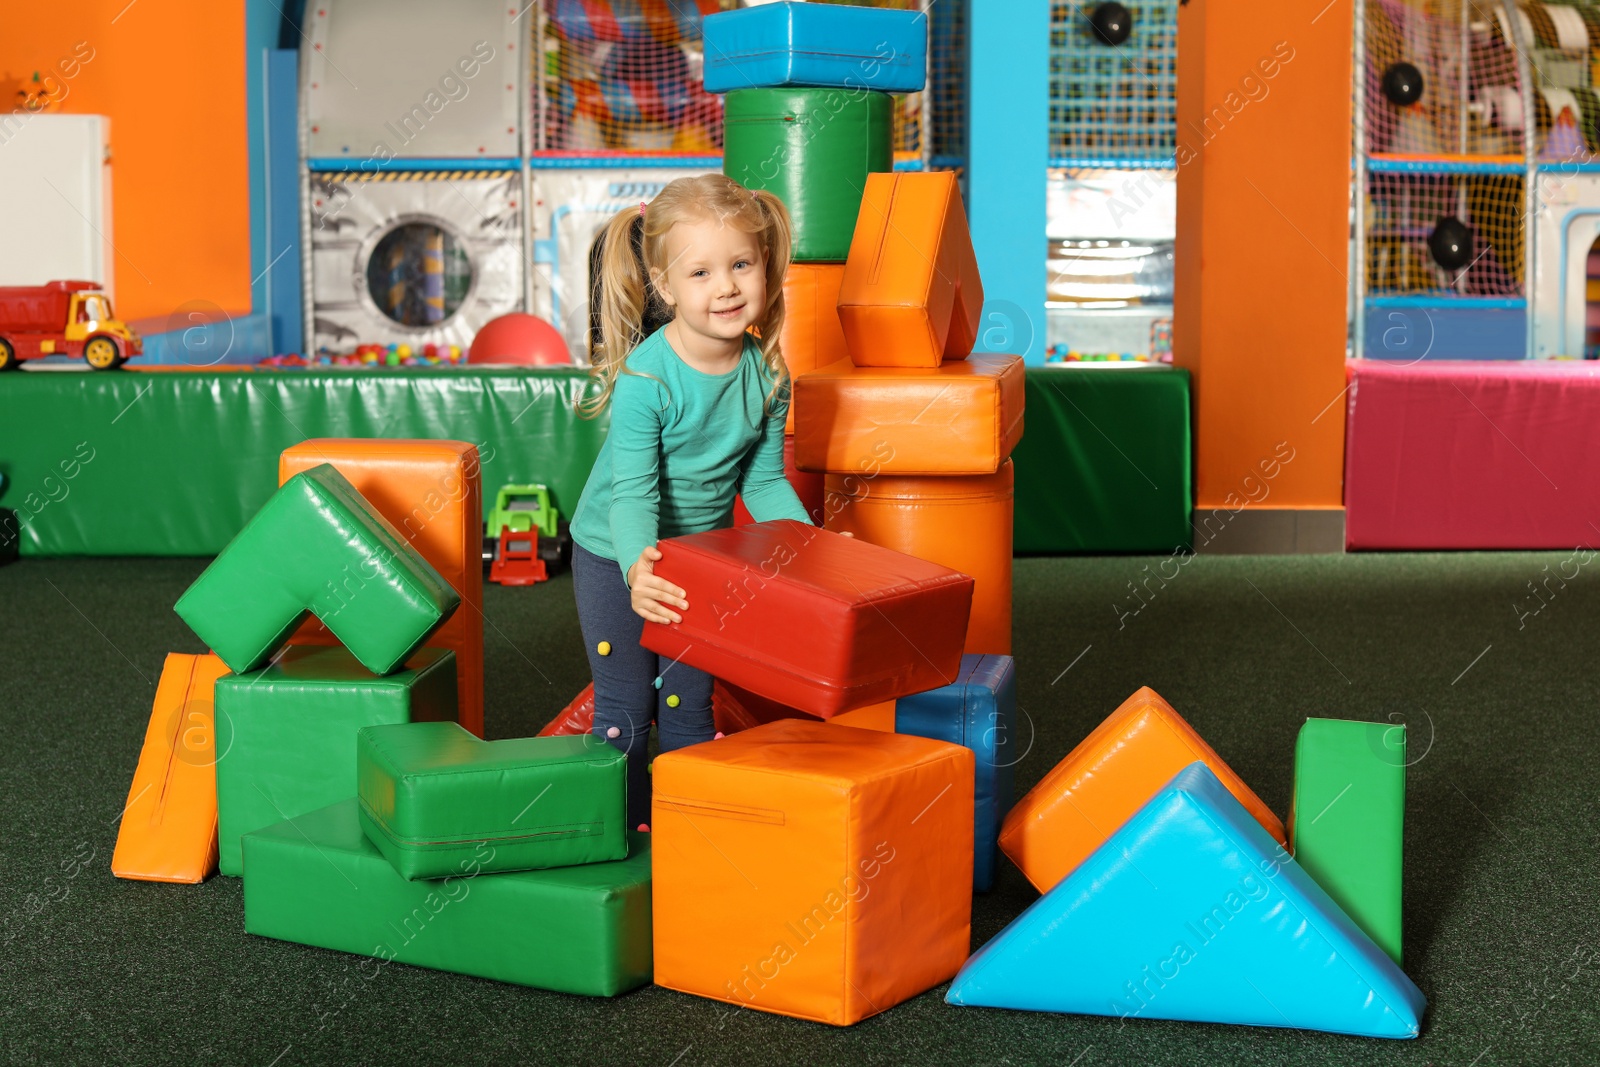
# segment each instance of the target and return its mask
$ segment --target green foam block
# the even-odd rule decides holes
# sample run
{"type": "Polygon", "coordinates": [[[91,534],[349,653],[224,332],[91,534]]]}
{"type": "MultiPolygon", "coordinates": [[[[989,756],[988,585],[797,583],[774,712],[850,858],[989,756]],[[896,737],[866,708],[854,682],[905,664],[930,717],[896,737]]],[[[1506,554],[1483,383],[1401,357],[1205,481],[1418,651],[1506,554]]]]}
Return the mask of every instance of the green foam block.
{"type": "MultiPolygon", "coordinates": [[[[651,873],[648,834],[634,834],[626,860],[536,871],[489,875],[470,862],[449,879],[410,881],[400,876],[361,831],[354,797],[245,836],[244,910],[246,932],[319,947],[574,994],[611,997],[650,982],[652,974],[651,873]]],[[[482,844],[482,855],[492,856],[493,845],[482,844]]]]}
{"type": "Polygon", "coordinates": [[[413,656],[402,671],[386,676],[375,675],[360,665],[346,649],[326,646],[292,646],[267,668],[240,675],[226,675],[217,682],[214,694],[218,759],[216,766],[220,872],[227,875],[242,874],[241,837],[250,832],[354,795],[357,731],[366,726],[423,721],[454,720],[458,710],[455,653],[427,647],[413,656]]]}
{"type": "Polygon", "coordinates": [[[410,656],[459,604],[459,594],[361,496],[332,465],[323,464],[286,481],[174,605],[176,613],[238,674],[258,668],[280,649],[308,611],[315,614],[364,666],[378,675],[390,672],[410,656]]]}
{"type": "Polygon", "coordinates": [[[1405,726],[1310,717],[1299,732],[1295,753],[1295,783],[1289,830],[1293,857],[1364,932],[1398,964],[1402,961],[1402,865],[1406,754],[1405,726]]]}
{"type": "Polygon", "coordinates": [[[477,855],[479,842],[493,846],[493,859],[482,862],[483,872],[517,871],[621,860],[627,856],[625,754],[592,734],[483,741],[451,721],[367,727],[358,734],[356,780],[362,830],[402,877],[409,879],[446,877],[477,855]]]}
{"type": "Polygon", "coordinates": [[[892,98],[884,93],[851,89],[786,87],[737,90],[725,97],[724,173],[750,190],[767,189],[783,200],[792,220],[792,258],[797,261],[844,261],[848,254],[868,173],[892,170],[892,98]]]}

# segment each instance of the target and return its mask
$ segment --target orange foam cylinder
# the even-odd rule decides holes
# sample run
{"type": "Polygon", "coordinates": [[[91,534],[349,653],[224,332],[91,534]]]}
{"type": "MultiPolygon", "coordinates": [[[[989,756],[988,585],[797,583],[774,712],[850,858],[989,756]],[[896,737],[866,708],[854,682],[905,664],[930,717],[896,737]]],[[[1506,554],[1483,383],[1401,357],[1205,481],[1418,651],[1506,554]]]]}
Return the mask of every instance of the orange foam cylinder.
{"type": "MultiPolygon", "coordinates": [[[[280,484],[297,474],[323,463],[331,463],[394,529],[433,566],[460,595],[461,606],[428,640],[429,646],[454,650],[457,662],[459,725],[481,738],[483,734],[483,673],[482,554],[483,519],[478,448],[461,441],[393,439],[309,439],[282,452],[279,464],[280,484]]],[[[334,645],[340,643],[315,617],[307,619],[289,640],[294,644],[334,645]]]]}
{"type": "Polygon", "coordinates": [[[1004,820],[999,838],[1000,848],[1040,892],[1048,892],[1119,829],[1179,772],[1195,761],[1204,761],[1228,790],[1280,845],[1287,842],[1282,823],[1248,786],[1167,702],[1148,687],[1141,687],[1014,805],[1004,820]]]}
{"type": "Polygon", "coordinates": [[[964,359],[974,348],[983,300],[983,288],[955,175],[949,172],[869,173],[840,288],[838,312],[851,359],[859,366],[933,368],[946,359],[964,359]]]}
{"type": "MultiPolygon", "coordinates": [[[[823,479],[820,474],[801,470],[796,466],[794,438],[786,436],[784,443],[784,457],[785,475],[805,511],[815,521],[820,522],[823,513],[824,495],[823,479]]],[[[733,513],[733,525],[738,526],[748,525],[754,521],[744,504],[741,496],[736,496],[733,513]]]]}
{"type": "Polygon", "coordinates": [[[974,757],[970,749],[922,738],[786,718],[710,743],[662,754],[653,762],[652,852],[655,984],[739,1006],[843,1026],[885,1010],[954,976],[970,948],[974,757]]]}
{"type": "Polygon", "coordinates": [[[968,358],[931,369],[858,367],[847,359],[810,372],[795,380],[794,464],[802,471],[853,473],[875,470],[891,474],[992,474],[1007,459],[1022,436],[1025,395],[1024,367],[1020,356],[975,353],[968,358]]]}
{"type": "Polygon", "coordinates": [[[964,652],[970,654],[1010,654],[1012,629],[1012,539],[1014,515],[1014,479],[1012,462],[1007,459],[995,474],[958,476],[917,476],[845,474],[826,474],[826,528],[957,570],[974,578],[973,599],[964,652]]]}
{"type": "MultiPolygon", "coordinates": [[[[784,282],[785,318],[780,337],[782,354],[792,379],[817,368],[849,358],[837,305],[844,272],[844,263],[816,262],[795,262],[790,265],[784,282]]],[[[792,400],[785,431],[793,433],[796,407],[792,400]]]]}
{"type": "Polygon", "coordinates": [[[198,884],[216,870],[218,854],[218,814],[214,766],[216,762],[213,693],[216,680],[230,671],[217,655],[168,654],[158,685],[145,738],[121,820],[112,859],[113,874],[124,879],[198,884]]]}

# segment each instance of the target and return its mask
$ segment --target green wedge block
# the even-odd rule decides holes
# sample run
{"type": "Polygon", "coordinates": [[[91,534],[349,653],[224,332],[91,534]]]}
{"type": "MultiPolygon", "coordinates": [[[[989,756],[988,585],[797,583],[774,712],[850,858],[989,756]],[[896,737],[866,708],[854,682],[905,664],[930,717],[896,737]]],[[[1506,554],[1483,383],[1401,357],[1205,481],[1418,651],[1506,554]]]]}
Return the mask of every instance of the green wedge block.
{"type": "Polygon", "coordinates": [[[791,216],[793,237],[792,258],[797,261],[843,261],[847,258],[868,172],[889,172],[893,166],[892,135],[892,98],[884,93],[851,89],[786,87],[737,90],[725,96],[724,173],[749,189],[769,189],[783,201],[791,216]]]}
{"type": "Polygon", "coordinates": [[[262,670],[219,678],[214,694],[218,760],[216,764],[220,872],[229,876],[242,874],[241,837],[247,833],[354,795],[357,734],[363,726],[455,719],[457,712],[456,662],[452,651],[426,648],[412,656],[402,671],[381,677],[367,670],[345,649],[334,646],[291,646],[273,663],[262,670]]]}
{"type": "Polygon", "coordinates": [[[279,650],[308,611],[315,614],[364,666],[378,675],[390,672],[410,656],[459,604],[459,594],[360,495],[333,466],[325,464],[299,474],[284,484],[184,593],[175,606],[176,612],[236,674],[257,669],[279,650]]]}
{"type": "Polygon", "coordinates": [[[1398,965],[1402,959],[1402,866],[1406,755],[1405,726],[1310,717],[1299,732],[1295,753],[1294,796],[1290,820],[1290,842],[1295,859],[1345,912],[1398,965]]]}
{"type": "Polygon", "coordinates": [[[481,842],[493,847],[493,858],[482,862],[484,873],[538,869],[620,860],[627,856],[625,754],[592,734],[483,741],[451,721],[365,727],[358,735],[356,777],[361,827],[402,878],[444,878],[478,855],[481,842]]]}
{"type": "MultiPolygon", "coordinates": [[[[650,982],[652,975],[651,871],[649,835],[634,834],[626,860],[518,873],[485,874],[476,859],[446,879],[410,881],[400,876],[360,829],[357,800],[352,798],[247,835],[243,844],[247,873],[244,884],[245,929],[250,933],[375,958],[405,963],[579,995],[614,996],[650,982]]],[[[493,845],[478,845],[480,856],[492,857],[493,845]]]]}

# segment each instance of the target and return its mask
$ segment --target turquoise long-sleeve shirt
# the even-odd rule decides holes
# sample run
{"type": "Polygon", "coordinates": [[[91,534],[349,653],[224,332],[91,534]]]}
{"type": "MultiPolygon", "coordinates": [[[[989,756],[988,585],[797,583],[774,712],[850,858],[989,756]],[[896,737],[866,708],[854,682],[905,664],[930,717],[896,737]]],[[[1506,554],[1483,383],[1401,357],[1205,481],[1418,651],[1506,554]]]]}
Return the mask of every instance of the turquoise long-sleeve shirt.
{"type": "Polygon", "coordinates": [[[747,337],[737,368],[719,376],[690,367],[672,349],[661,328],[631,352],[612,392],[609,432],[589,476],[569,528],[573,541],[596,555],[616,560],[625,574],[644,549],[661,539],[730,526],[734,497],[739,494],[756,522],[785,518],[811,522],[783,473],[784,428],[788,404],[786,390],[779,390],[768,412],[764,406],[772,381],[754,338],[747,337]]]}

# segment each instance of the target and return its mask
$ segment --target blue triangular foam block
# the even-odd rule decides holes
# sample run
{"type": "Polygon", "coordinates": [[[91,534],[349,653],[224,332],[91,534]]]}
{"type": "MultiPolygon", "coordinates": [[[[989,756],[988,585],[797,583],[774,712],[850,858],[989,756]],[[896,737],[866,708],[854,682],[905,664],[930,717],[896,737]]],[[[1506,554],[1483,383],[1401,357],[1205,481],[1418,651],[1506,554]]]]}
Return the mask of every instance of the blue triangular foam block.
{"type": "Polygon", "coordinates": [[[1087,860],[968,960],[947,993],[947,1003],[1043,1011],[1301,1028],[1372,1037],[1415,1038],[1426,1002],[1422,993],[1258,824],[1202,762],[1184,769],[1087,860]]]}

